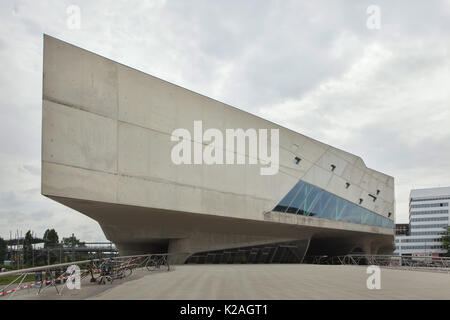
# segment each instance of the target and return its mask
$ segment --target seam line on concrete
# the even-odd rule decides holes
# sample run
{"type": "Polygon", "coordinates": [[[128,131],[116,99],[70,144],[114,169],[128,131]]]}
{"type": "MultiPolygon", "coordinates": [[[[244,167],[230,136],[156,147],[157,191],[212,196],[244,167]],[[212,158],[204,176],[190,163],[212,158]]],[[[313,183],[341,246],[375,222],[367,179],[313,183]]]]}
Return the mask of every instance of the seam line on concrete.
{"type": "MultiPolygon", "coordinates": [[[[118,122],[117,129],[117,136],[119,135],[118,131],[119,123],[123,123],[131,126],[135,126],[143,129],[148,130],[169,136],[173,136],[170,133],[152,128],[146,127],[133,123],[121,120],[118,119],[118,110],[119,106],[117,106],[117,112],[116,119],[111,119],[110,117],[94,112],[87,110],[81,106],[72,104],[58,100],[44,94],[43,99],[63,106],[68,107],[74,108],[78,110],[96,115],[110,120],[114,120],[118,122]]],[[[333,148],[327,144],[325,150],[316,162],[311,161],[305,157],[305,159],[312,163],[312,165],[305,173],[299,172],[299,176],[294,175],[280,168],[286,168],[290,170],[297,170],[289,167],[278,162],[279,168],[280,166],[279,172],[298,180],[302,179],[311,169],[326,153],[333,148]]],[[[146,180],[146,178],[129,175],[120,174],[119,171],[119,163],[118,165],[119,158],[117,158],[117,174],[124,176],[130,176],[136,178],[146,180]]],[[[72,166],[72,167],[95,171],[107,173],[112,173],[108,171],[98,170],[94,170],[76,166],[72,166]]],[[[271,199],[259,198],[251,196],[255,199],[260,199],[272,201],[276,205],[278,199],[271,199]]],[[[200,188],[207,190],[218,191],[217,190],[206,188],[200,188]]],[[[377,181],[383,183],[375,177],[374,177],[370,176],[377,181]]],[[[191,139],[189,140],[194,143],[200,143],[191,139]]],[[[60,163],[48,161],[46,162],[58,164],[60,163]]],[[[344,161],[347,161],[337,155],[336,156],[344,161]]],[[[118,151],[118,136],[117,138],[117,153],[118,151]]],[[[245,158],[250,158],[248,155],[244,154],[245,158]]],[[[236,195],[235,193],[225,192],[229,194],[236,195]]],[[[178,183],[172,181],[170,182],[177,185],[178,183]]],[[[118,199],[118,194],[116,191],[116,199],[118,199]]],[[[366,168],[372,171],[374,169],[371,169],[366,166],[366,168]]],[[[227,152],[226,147],[222,151],[227,152]]],[[[283,146],[279,145],[280,149],[283,146]]],[[[236,151],[235,153],[237,156],[238,154],[236,151]]],[[[207,144],[201,143],[206,146],[207,144]]],[[[373,211],[367,208],[365,208],[368,210],[373,211]]],[[[318,166],[318,167],[323,169],[322,167],[318,166]]],[[[178,185],[184,185],[183,183],[178,185]]],[[[184,186],[190,186],[189,184],[184,186]]],[[[387,203],[390,203],[384,199],[387,203]]]]}
{"type": "MultiPolygon", "coordinates": [[[[119,123],[121,123],[158,133],[171,137],[173,134],[167,132],[152,128],[143,126],[138,124],[118,119],[116,119],[88,110],[84,107],[77,105],[72,104],[55,99],[48,96],[44,96],[43,99],[49,102],[55,103],[65,107],[73,108],[77,110],[89,113],[111,120],[117,121],[119,127],[119,123]]],[[[299,176],[296,176],[289,173],[287,171],[279,170],[282,173],[297,179],[299,179],[302,177],[302,173],[303,172],[299,171],[299,176]]],[[[296,170],[295,168],[291,168],[283,164],[279,163],[278,164],[280,168],[286,168],[290,170],[296,170]]],[[[250,158],[249,155],[236,152],[233,154],[239,155],[243,155],[247,158],[250,158]]],[[[199,143],[199,142],[189,139],[190,142],[195,143],[199,143]]],[[[284,146],[279,145],[280,148],[287,150],[284,146]]],[[[312,163],[315,163],[310,160],[305,157],[305,159],[312,163]]],[[[227,150],[228,149],[224,148],[224,155],[227,150]]],[[[205,146],[209,145],[205,143],[201,144],[205,146]]],[[[257,160],[261,160],[258,157],[257,160]]]]}
{"type": "Polygon", "coordinates": [[[154,177],[142,177],[125,174],[104,171],[91,169],[78,166],[64,164],[52,161],[46,160],[42,162],[56,165],[89,171],[102,173],[112,175],[119,176],[147,181],[151,181],[153,182],[173,185],[193,188],[194,189],[198,189],[233,195],[233,196],[248,197],[254,199],[266,201],[273,201],[273,199],[264,198],[252,196],[253,195],[240,194],[227,191],[223,191],[204,187],[200,187],[192,185],[175,182],[166,179],[162,179],[154,177]]]}

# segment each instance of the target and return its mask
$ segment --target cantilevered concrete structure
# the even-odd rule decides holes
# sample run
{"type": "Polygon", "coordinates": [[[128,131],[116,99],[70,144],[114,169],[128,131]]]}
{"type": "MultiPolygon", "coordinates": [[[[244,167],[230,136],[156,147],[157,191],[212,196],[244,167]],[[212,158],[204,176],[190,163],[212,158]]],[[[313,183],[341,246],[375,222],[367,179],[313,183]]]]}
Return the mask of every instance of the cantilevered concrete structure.
{"type": "Polygon", "coordinates": [[[366,167],[361,158],[310,138],[243,111],[120,64],[48,36],[44,36],[43,120],[42,133],[42,194],[98,221],[108,239],[114,242],[122,254],[164,251],[186,253],[182,260],[200,252],[239,248],[260,248],[270,244],[297,243],[296,257],[301,261],[305,255],[336,255],[356,251],[370,254],[391,253],[393,248],[394,194],[394,178],[366,167]],[[279,171],[273,175],[260,175],[261,165],[249,164],[234,165],[174,164],[171,158],[172,148],[178,143],[171,140],[173,131],[181,127],[193,132],[194,121],[203,120],[203,128],[232,129],[279,129],[279,171]]]}

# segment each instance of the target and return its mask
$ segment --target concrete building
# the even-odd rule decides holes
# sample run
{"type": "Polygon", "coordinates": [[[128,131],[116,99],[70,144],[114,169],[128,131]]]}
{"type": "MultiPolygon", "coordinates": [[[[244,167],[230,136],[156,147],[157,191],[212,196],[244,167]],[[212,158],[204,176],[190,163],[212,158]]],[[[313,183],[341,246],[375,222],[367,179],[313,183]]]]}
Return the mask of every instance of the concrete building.
{"type": "Polygon", "coordinates": [[[428,255],[445,253],[446,251],[442,246],[441,238],[444,231],[449,224],[450,187],[440,187],[438,188],[417,189],[411,190],[410,197],[410,211],[409,215],[410,223],[410,228],[409,235],[395,235],[396,248],[395,255],[428,255]]]}
{"type": "MultiPolygon", "coordinates": [[[[361,158],[233,107],[138,71],[48,36],[44,36],[43,118],[42,133],[42,194],[98,221],[107,238],[116,244],[121,254],[156,252],[185,253],[178,261],[183,262],[194,253],[243,248],[249,254],[257,254],[257,261],[302,261],[305,255],[335,255],[353,252],[378,253],[392,253],[394,246],[394,178],[366,167],[361,158]],[[224,132],[228,129],[258,130],[278,133],[278,141],[271,140],[269,149],[278,151],[279,157],[269,164],[277,166],[276,174],[261,174],[269,165],[258,153],[256,159],[250,144],[241,155],[226,147],[213,151],[245,160],[242,164],[199,164],[175,164],[171,156],[177,143],[174,133],[178,128],[192,133],[200,120],[203,128],[224,132]],[[276,257],[272,251],[270,260],[266,259],[266,246],[277,248],[288,243],[296,248],[291,253],[292,259],[276,257]]],[[[211,146],[194,133],[192,139],[180,140],[201,153],[211,146]]]]}

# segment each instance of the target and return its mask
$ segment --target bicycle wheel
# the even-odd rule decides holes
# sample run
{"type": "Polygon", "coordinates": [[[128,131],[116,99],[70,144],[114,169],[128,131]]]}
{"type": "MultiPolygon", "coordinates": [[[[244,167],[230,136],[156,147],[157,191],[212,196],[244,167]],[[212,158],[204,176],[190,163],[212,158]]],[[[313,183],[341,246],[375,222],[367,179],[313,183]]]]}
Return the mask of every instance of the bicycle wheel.
{"type": "Polygon", "coordinates": [[[169,264],[167,262],[163,262],[162,265],[161,263],[159,269],[162,271],[168,271],[169,269],[169,264]]]}
{"type": "Polygon", "coordinates": [[[121,279],[125,277],[124,273],[124,269],[120,268],[122,269],[119,269],[111,274],[111,277],[114,279],[121,279]]]}
{"type": "Polygon", "coordinates": [[[126,267],[122,269],[122,271],[123,277],[127,277],[131,275],[132,273],[132,268],[128,267],[126,267]]]}
{"type": "Polygon", "coordinates": [[[158,270],[159,266],[157,262],[157,261],[152,260],[154,261],[149,261],[149,262],[146,267],[148,271],[154,271],[158,270]]]}

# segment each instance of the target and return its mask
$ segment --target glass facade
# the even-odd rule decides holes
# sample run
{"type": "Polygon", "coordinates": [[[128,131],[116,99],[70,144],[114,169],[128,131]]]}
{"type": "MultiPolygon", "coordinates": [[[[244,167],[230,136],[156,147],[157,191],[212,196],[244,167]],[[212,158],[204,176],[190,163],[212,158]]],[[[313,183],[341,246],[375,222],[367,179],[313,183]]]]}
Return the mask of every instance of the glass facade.
{"type": "Polygon", "coordinates": [[[280,202],[273,210],[274,211],[301,215],[340,221],[350,222],[368,225],[393,228],[394,224],[391,220],[377,214],[319,188],[302,181],[299,181],[280,202]]]}
{"type": "Polygon", "coordinates": [[[410,214],[411,216],[427,214],[448,214],[448,210],[432,210],[430,211],[412,211],[410,214]]]}
{"type": "Polygon", "coordinates": [[[450,218],[448,217],[434,217],[432,218],[413,218],[409,221],[414,222],[419,222],[436,221],[446,221],[450,218]]]}
{"type": "Polygon", "coordinates": [[[420,232],[411,232],[411,236],[415,236],[430,235],[442,235],[442,231],[422,231],[420,232]]]}
{"type": "Polygon", "coordinates": [[[433,204],[428,204],[412,205],[410,207],[411,209],[418,208],[422,208],[439,207],[447,207],[448,205],[448,203],[435,203],[433,204]]]}
{"type": "Polygon", "coordinates": [[[448,224],[430,224],[420,225],[412,224],[412,228],[416,229],[417,227],[417,229],[422,228],[422,229],[427,228],[444,228],[448,226],[448,224]]]}
{"type": "MultiPolygon", "coordinates": [[[[404,249],[426,249],[424,250],[431,249],[441,249],[444,247],[440,245],[421,246],[403,246],[402,244],[401,248],[404,249]]],[[[399,248],[399,246],[395,246],[396,250],[400,249],[399,248]]]]}
{"type": "Polygon", "coordinates": [[[411,199],[411,202],[428,201],[441,200],[450,200],[450,197],[432,197],[428,198],[416,199],[411,199]]]}

